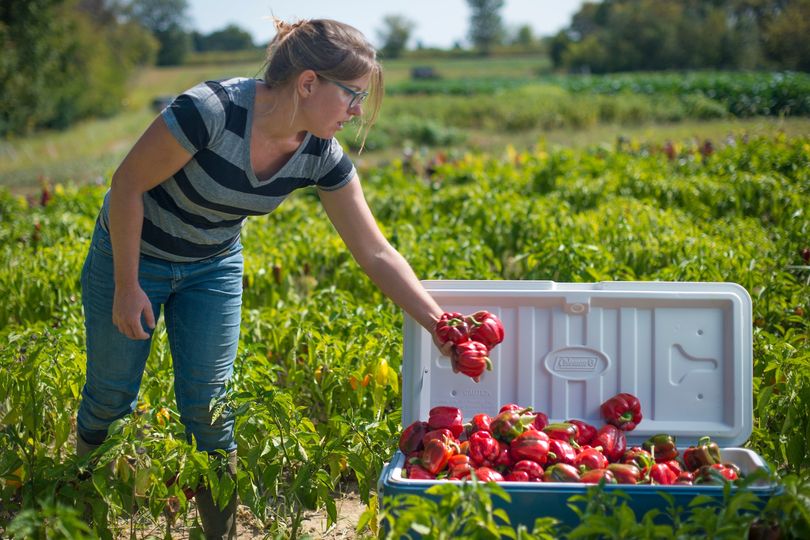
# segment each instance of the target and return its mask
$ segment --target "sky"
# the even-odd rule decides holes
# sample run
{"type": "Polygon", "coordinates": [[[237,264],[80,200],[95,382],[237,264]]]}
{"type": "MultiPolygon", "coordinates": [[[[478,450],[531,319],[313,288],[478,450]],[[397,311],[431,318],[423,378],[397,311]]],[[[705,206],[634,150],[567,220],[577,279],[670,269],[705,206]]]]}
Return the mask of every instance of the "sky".
{"type": "MultiPolygon", "coordinates": [[[[401,15],[416,23],[408,47],[415,47],[419,42],[426,47],[450,48],[457,42],[466,44],[470,11],[466,0],[407,0],[401,1],[362,0],[188,0],[189,26],[203,34],[219,30],[230,24],[235,24],[252,34],[255,44],[265,44],[274,34],[274,27],[268,17],[273,16],[292,22],[300,18],[331,18],[356,26],[376,47],[381,45],[378,34],[383,27],[382,20],[386,15],[401,15]]],[[[567,25],[584,0],[506,0],[501,15],[507,28],[530,25],[536,36],[552,35],[567,25]]]]}

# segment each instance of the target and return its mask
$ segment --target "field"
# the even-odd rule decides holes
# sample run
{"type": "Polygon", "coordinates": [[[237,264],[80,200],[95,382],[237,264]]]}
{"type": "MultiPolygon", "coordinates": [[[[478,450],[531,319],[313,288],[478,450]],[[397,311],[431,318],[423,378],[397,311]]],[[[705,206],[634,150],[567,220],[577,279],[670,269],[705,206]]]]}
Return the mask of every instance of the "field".
{"type": "MultiPolygon", "coordinates": [[[[648,96],[578,93],[550,79],[528,86],[522,81],[545,68],[523,59],[491,67],[514,88],[479,91],[476,97],[407,91],[408,62],[390,67],[391,94],[383,114],[398,119],[379,130],[389,138],[357,158],[371,209],[389,239],[424,279],[534,279],[573,282],[620,280],[728,281],[742,284],[753,297],[755,427],[747,445],[766,459],[785,490],[765,508],[752,507],[743,493],[730,496],[724,509],[698,504],[659,524],[621,512],[618,502],[596,492],[575,531],[544,521],[520,538],[596,537],[608,530],[618,538],[736,538],[779,531],[784,539],[810,536],[810,231],[810,141],[807,116],[734,115],[724,101],[709,98],[673,99],[661,88],[648,96]],[[517,125],[494,132],[484,112],[469,113],[474,103],[503,104],[498,114],[510,115],[519,108],[518,95],[567,110],[555,119],[539,105],[517,125]],[[432,126],[414,112],[421,107],[442,122],[432,126]]],[[[133,89],[130,108],[118,117],[83,124],[68,132],[3,142],[0,176],[8,190],[0,191],[0,343],[0,501],[0,530],[4,536],[45,538],[87,532],[82,516],[89,508],[96,518],[96,533],[108,538],[195,535],[194,514],[182,488],[209,472],[209,460],[186,443],[174,404],[171,362],[164,326],[158,326],[137,412],[116,423],[103,449],[89,461],[74,458],[75,417],[85,369],[79,274],[98,208],[115,164],[152,113],[147,108],[155,89],[170,95],[203,78],[229,74],[254,75],[259,67],[253,63],[230,68],[205,66],[143,73],[133,89]]],[[[236,417],[240,470],[236,484],[211,481],[226,497],[235,487],[258,537],[300,537],[313,510],[336,522],[336,494],[350,492],[366,505],[356,536],[373,537],[377,519],[395,517],[380,510],[374,489],[384,461],[392,455],[400,432],[402,314],[360,271],[327,220],[313,191],[297,192],[272,215],[250,220],[243,233],[246,267],[242,332],[232,389],[221,410],[236,417]]],[[[397,520],[420,523],[426,538],[440,538],[443,531],[485,530],[516,538],[517,532],[485,509],[496,489],[454,492],[457,511],[416,503],[400,505],[397,520]]]]}

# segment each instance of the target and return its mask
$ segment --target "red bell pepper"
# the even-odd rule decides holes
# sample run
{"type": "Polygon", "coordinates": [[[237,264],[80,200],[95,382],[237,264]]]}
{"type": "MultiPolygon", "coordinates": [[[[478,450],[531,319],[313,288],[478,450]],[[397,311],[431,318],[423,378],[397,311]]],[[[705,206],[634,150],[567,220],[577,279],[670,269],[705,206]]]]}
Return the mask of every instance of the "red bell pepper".
{"type": "Polygon", "coordinates": [[[429,431],[423,436],[422,443],[423,448],[429,440],[433,439],[437,439],[443,442],[452,442],[456,443],[457,441],[453,434],[448,428],[442,428],[429,431]]]}
{"type": "Polygon", "coordinates": [[[730,463],[717,463],[719,464],[706,465],[702,466],[695,474],[695,483],[700,484],[707,483],[712,484],[728,482],[736,480],[740,477],[740,472],[738,467],[730,463]]]}
{"type": "Polygon", "coordinates": [[[594,448],[589,446],[586,446],[579,449],[574,461],[574,465],[580,470],[602,469],[608,466],[608,460],[602,452],[598,448],[594,448]]]}
{"type": "Polygon", "coordinates": [[[497,468],[502,469],[508,468],[512,465],[514,461],[513,457],[511,453],[511,449],[510,445],[502,441],[497,441],[499,446],[499,453],[497,458],[494,464],[497,468]]]}
{"type": "Polygon", "coordinates": [[[684,451],[683,456],[683,460],[684,464],[689,471],[694,471],[705,465],[712,465],[722,462],[719,446],[708,437],[701,437],[696,446],[691,446],[684,451]]]}
{"type": "Polygon", "coordinates": [[[431,480],[436,478],[436,475],[431,473],[420,465],[412,465],[407,471],[407,478],[416,480],[419,479],[424,479],[431,480]]]}
{"type": "Polygon", "coordinates": [[[549,420],[547,414],[540,412],[535,413],[535,417],[531,427],[539,431],[543,431],[544,428],[549,425],[549,420]]]}
{"type": "Polygon", "coordinates": [[[469,477],[469,476],[474,468],[468,455],[457,454],[450,457],[448,461],[448,478],[453,479],[463,479],[469,477]]]}
{"type": "Polygon", "coordinates": [[[606,424],[599,429],[596,436],[591,443],[597,446],[601,446],[602,452],[610,462],[616,462],[620,460],[626,449],[626,437],[624,431],[611,424],[606,424]]]}
{"type": "Polygon", "coordinates": [[[480,467],[476,469],[475,468],[474,473],[478,480],[484,482],[500,482],[504,480],[503,476],[497,471],[488,467],[480,467]]]}
{"type": "Polygon", "coordinates": [[[536,462],[542,466],[546,463],[550,446],[550,439],[546,433],[532,429],[529,429],[524,432],[512,440],[510,446],[510,453],[513,460],[518,461],[526,459],[536,462]]]}
{"type": "Polygon", "coordinates": [[[468,341],[454,346],[451,354],[453,363],[458,371],[474,379],[478,378],[483,374],[485,370],[492,371],[492,362],[488,355],[490,350],[482,343],[475,341],[468,341]]]}
{"type": "Polygon", "coordinates": [[[465,316],[460,313],[454,312],[445,312],[440,317],[436,324],[435,333],[440,342],[443,344],[450,342],[457,345],[466,341],[469,339],[469,326],[465,316]]]}
{"type": "Polygon", "coordinates": [[[574,466],[561,463],[557,463],[545,469],[543,479],[546,482],[579,482],[580,478],[579,471],[574,466]]]}
{"type": "Polygon", "coordinates": [[[657,463],[665,462],[675,459],[679,454],[675,439],[672,435],[666,434],[658,434],[651,437],[642,443],[642,447],[649,452],[657,463]]]}
{"type": "Polygon", "coordinates": [[[661,462],[659,463],[655,463],[651,468],[649,474],[650,480],[652,484],[671,485],[677,481],[679,473],[674,470],[665,462],[661,462]]]}
{"type": "Polygon", "coordinates": [[[508,472],[504,477],[504,481],[511,482],[527,482],[531,480],[528,473],[524,471],[517,471],[513,470],[508,472]]]}
{"type": "Polygon", "coordinates": [[[462,412],[459,408],[448,406],[439,406],[432,408],[429,412],[428,425],[431,430],[445,428],[450,430],[455,438],[458,438],[464,429],[462,412]]]}
{"type": "Polygon", "coordinates": [[[640,447],[633,447],[626,451],[621,460],[622,463],[631,464],[637,466],[640,470],[645,471],[649,470],[654,463],[655,462],[651,454],[646,450],[640,447]]]}
{"type": "Polygon", "coordinates": [[[581,446],[590,445],[597,433],[597,429],[596,427],[581,420],[575,419],[566,420],[567,423],[573,424],[578,427],[577,444],[581,446]]]}
{"type": "Polygon", "coordinates": [[[406,455],[422,449],[422,439],[428,430],[428,426],[427,422],[421,421],[415,421],[402,431],[399,440],[399,449],[406,455]]]}
{"type": "Polygon", "coordinates": [[[577,455],[575,450],[571,445],[564,441],[557,439],[550,439],[549,443],[548,462],[549,464],[560,463],[574,464],[577,455]]]}
{"type": "Polygon", "coordinates": [[[469,441],[469,455],[472,462],[475,467],[486,466],[493,466],[498,458],[500,453],[500,448],[497,440],[493,438],[492,434],[486,431],[478,431],[471,435],[469,441]]]}
{"type": "Polygon", "coordinates": [[[500,408],[499,413],[512,410],[519,411],[530,410],[530,407],[524,407],[517,404],[512,403],[508,403],[506,404],[505,404],[500,408]]]}
{"type": "Polygon", "coordinates": [[[575,424],[569,423],[555,423],[549,424],[542,430],[552,439],[556,439],[564,441],[571,445],[573,447],[578,446],[576,440],[578,436],[578,428],[575,424]]]}
{"type": "Polygon", "coordinates": [[[543,468],[536,462],[529,460],[520,460],[513,465],[511,469],[512,472],[525,472],[528,476],[528,481],[543,481],[544,472],[543,468]]]}
{"type": "Polygon", "coordinates": [[[596,484],[604,479],[606,484],[613,484],[617,483],[613,472],[607,469],[593,469],[583,473],[580,477],[580,482],[583,483],[596,484]]]}
{"type": "Polygon", "coordinates": [[[481,413],[474,416],[469,423],[465,425],[465,431],[468,437],[474,433],[478,431],[491,431],[490,427],[492,419],[489,415],[481,413]]]}
{"type": "Polygon", "coordinates": [[[683,485],[693,485],[695,480],[695,473],[688,471],[682,471],[678,476],[674,484],[683,485]]]}
{"type": "Polygon", "coordinates": [[[489,350],[503,341],[505,335],[503,326],[499,318],[495,315],[485,310],[481,310],[467,317],[467,322],[469,326],[469,339],[483,343],[489,350]]]}
{"type": "Polygon", "coordinates": [[[636,465],[623,463],[612,463],[607,466],[607,470],[611,471],[618,484],[637,484],[642,478],[641,470],[636,465]]]}
{"type": "Polygon", "coordinates": [[[436,475],[446,467],[450,457],[454,455],[455,451],[453,447],[437,439],[431,439],[425,446],[420,457],[420,464],[431,474],[436,475]]]}
{"type": "Polygon", "coordinates": [[[600,407],[600,412],[605,421],[625,431],[632,431],[642,419],[642,415],[640,403],[637,397],[628,393],[620,393],[605,401],[600,407]]]}
{"type": "Polygon", "coordinates": [[[528,413],[531,409],[527,408],[518,410],[513,409],[509,409],[499,413],[492,421],[490,425],[491,430],[494,436],[498,439],[508,443],[527,429],[527,426],[531,425],[535,419],[534,414],[528,413]]]}

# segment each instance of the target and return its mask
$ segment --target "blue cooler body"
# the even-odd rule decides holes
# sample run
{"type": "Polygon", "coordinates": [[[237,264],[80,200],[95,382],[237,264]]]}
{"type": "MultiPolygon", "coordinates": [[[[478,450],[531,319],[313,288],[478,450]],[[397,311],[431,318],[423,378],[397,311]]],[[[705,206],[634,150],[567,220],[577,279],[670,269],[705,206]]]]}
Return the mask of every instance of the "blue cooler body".
{"type": "MultiPolygon", "coordinates": [[[[760,456],[742,446],[752,432],[752,361],[751,299],[745,289],[734,283],[658,282],[558,283],[549,281],[424,281],[424,285],[445,311],[468,314],[483,309],[498,315],[505,328],[505,340],[491,351],[493,370],[485,372],[479,383],[451,370],[450,359],[440,354],[427,331],[405,315],[402,377],[403,393],[402,426],[427,418],[431,407],[446,405],[460,408],[466,421],[478,412],[495,416],[503,404],[515,403],[547,414],[551,423],[577,418],[598,426],[603,425],[599,410],[601,403],[619,392],[629,392],[641,399],[643,418],[635,430],[627,432],[627,447],[638,446],[653,434],[672,434],[682,450],[708,435],[721,446],[724,460],[737,464],[745,476],[768,468],[760,456]]],[[[575,483],[501,482],[512,502],[492,501],[508,512],[512,525],[525,524],[530,530],[537,517],[551,516],[573,526],[578,518],[566,503],[571,496],[587,492],[588,485],[575,483]]],[[[723,500],[723,485],[607,485],[606,490],[623,490],[637,517],[654,508],[665,511],[669,504],[660,492],[673,496],[676,505],[686,508],[697,494],[723,500]]],[[[397,494],[422,495],[431,486],[449,480],[413,480],[402,477],[404,456],[397,450],[377,481],[380,499],[397,494]]],[[[749,487],[764,503],[777,490],[767,477],[749,487]]]]}

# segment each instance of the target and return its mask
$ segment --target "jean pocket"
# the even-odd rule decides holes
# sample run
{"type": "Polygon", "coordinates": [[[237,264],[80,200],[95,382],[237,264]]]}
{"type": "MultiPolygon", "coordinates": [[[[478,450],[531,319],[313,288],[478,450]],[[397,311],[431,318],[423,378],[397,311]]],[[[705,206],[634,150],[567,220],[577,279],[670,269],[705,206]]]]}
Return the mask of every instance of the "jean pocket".
{"type": "Polygon", "coordinates": [[[92,244],[92,249],[95,251],[110,257],[113,257],[113,252],[110,235],[101,225],[97,223],[93,235],[92,244]]]}

